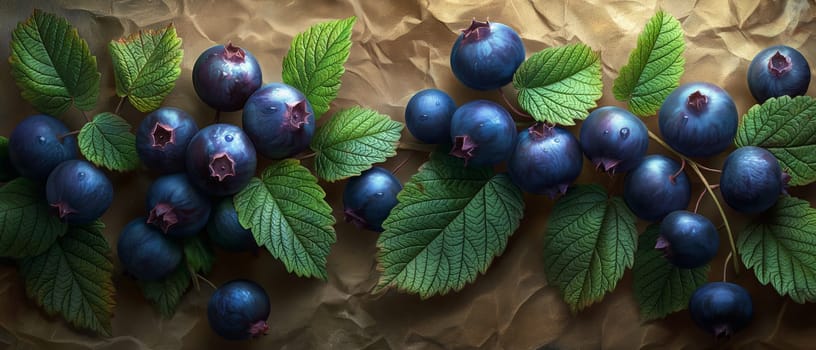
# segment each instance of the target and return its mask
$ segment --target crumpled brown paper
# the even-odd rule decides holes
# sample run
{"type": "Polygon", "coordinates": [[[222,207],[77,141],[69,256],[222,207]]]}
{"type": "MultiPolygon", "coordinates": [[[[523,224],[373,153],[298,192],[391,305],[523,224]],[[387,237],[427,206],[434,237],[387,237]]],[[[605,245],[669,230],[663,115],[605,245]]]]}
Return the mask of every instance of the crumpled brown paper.
{"type": "MultiPolygon", "coordinates": [[[[799,49],[816,65],[816,12],[813,0],[744,0],[640,2],[590,0],[514,1],[461,0],[457,1],[255,1],[137,0],[103,2],[91,0],[0,0],[0,57],[8,57],[10,31],[36,7],[65,16],[78,30],[98,59],[103,88],[97,111],[112,111],[117,102],[107,42],[143,28],[155,28],[173,21],[184,44],[183,74],[164,105],[181,107],[196,116],[201,126],[211,121],[214,113],[197,99],[191,84],[191,68],[198,54],[211,45],[231,41],[252,51],[261,62],[265,83],[280,80],[281,62],[292,36],[317,22],[354,15],[358,17],[352,36],[354,42],[341,91],[331,111],[359,104],[402,120],[406,101],[419,89],[435,87],[448,91],[459,104],[477,98],[499,99],[495,92],[480,93],[465,88],[450,74],[448,53],[458,31],[475,18],[506,23],[519,31],[530,54],[549,46],[581,41],[602,53],[605,88],[600,105],[616,104],[610,87],[649,17],[661,7],[681,20],[687,39],[685,83],[701,79],[727,88],[742,115],[754,103],[745,82],[748,63],[757,51],[772,44],[786,44],[799,49]]],[[[328,259],[328,282],[300,278],[287,274],[281,264],[264,252],[257,256],[221,253],[210,279],[219,284],[234,278],[252,278],[266,287],[272,301],[269,336],[239,344],[223,341],[209,330],[205,316],[208,288],[188,293],[174,319],[162,320],[142,298],[134,281],[117,274],[117,305],[112,338],[96,338],[72,329],[59,319],[47,316],[26,298],[21,280],[13,266],[0,266],[0,348],[21,349],[346,349],[440,349],[444,348],[543,349],[695,349],[715,347],[712,337],[696,328],[684,311],[657,322],[641,323],[631,291],[632,272],[627,273],[615,292],[578,314],[571,314],[555,289],[547,286],[542,266],[542,234],[553,202],[544,197],[527,196],[526,216],[502,256],[496,259],[486,274],[460,292],[423,301],[416,296],[392,291],[379,296],[370,293],[378,278],[375,261],[377,234],[359,231],[342,221],[340,213],[343,182],[324,185],[337,218],[337,240],[328,259]]],[[[798,305],[778,296],[770,287],[759,285],[749,271],[735,277],[730,267],[728,279],[749,288],[754,300],[755,318],[750,327],[719,347],[729,348],[772,349],[813,348],[815,305],[798,305]]],[[[116,201],[104,217],[107,236],[113,244],[124,223],[143,213],[143,194],[151,179],[146,173],[112,174],[116,190],[116,201]]],[[[6,59],[0,60],[0,134],[8,135],[15,124],[35,111],[22,99],[10,76],[6,59]]],[[[425,157],[423,153],[403,151],[384,165],[391,168],[409,158],[397,176],[406,181],[425,157]]],[[[710,280],[721,279],[728,244],[723,238],[720,253],[711,270],[710,280]]],[[[578,182],[611,185],[610,180],[587,167],[578,182]]],[[[135,125],[143,115],[128,105],[121,114],[135,125]]],[[[709,198],[704,200],[702,210],[718,225],[720,221],[709,198]]],[[[812,186],[794,190],[794,195],[815,199],[812,186]]],[[[66,115],[72,127],[79,127],[81,118],[74,110],[66,115]]],[[[738,214],[728,212],[737,231],[744,221],[738,214]]],[[[240,113],[226,113],[224,120],[239,124],[240,113]]],[[[708,161],[707,165],[720,166],[723,157],[708,161]]],[[[656,117],[646,123],[656,131],[656,117]]],[[[622,180],[611,189],[620,193],[622,180]]],[[[650,152],[665,152],[654,144],[650,152]]],[[[700,183],[693,180],[697,194],[700,183]]]]}

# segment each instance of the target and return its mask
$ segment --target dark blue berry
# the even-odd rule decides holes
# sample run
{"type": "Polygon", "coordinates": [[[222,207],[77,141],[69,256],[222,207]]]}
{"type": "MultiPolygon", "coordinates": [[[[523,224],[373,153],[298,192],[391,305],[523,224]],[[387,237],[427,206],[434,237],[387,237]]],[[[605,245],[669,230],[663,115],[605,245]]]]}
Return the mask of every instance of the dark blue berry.
{"type": "Polygon", "coordinates": [[[702,329],[712,334],[718,338],[727,338],[749,325],[753,316],[753,309],[752,298],[744,288],[736,284],[725,282],[710,282],[697,289],[690,299],[688,307],[692,320],[702,329]]]}
{"type": "Polygon", "coordinates": [[[147,115],[142,121],[136,133],[136,141],[137,153],[144,164],[149,168],[165,173],[183,172],[185,168],[184,159],[187,147],[191,139],[199,130],[192,116],[180,109],[172,107],[162,107],[147,115]]]}
{"type": "Polygon", "coordinates": [[[659,128],[665,142],[678,152],[689,157],[709,157],[722,152],[728,148],[732,143],[737,131],[738,119],[737,109],[730,95],[724,90],[712,84],[699,82],[683,84],[673,91],[664,101],[659,112],[659,128]]]}
{"type": "Polygon", "coordinates": [[[107,210],[113,201],[113,188],[112,184],[103,172],[85,160],[67,160],[58,165],[50,174],[46,183],[46,195],[49,203],[63,221],[74,224],[85,224],[100,218],[107,210]]]}
{"type": "Polygon", "coordinates": [[[618,107],[606,106],[597,109],[590,113],[587,119],[583,121],[580,131],[580,142],[584,153],[590,160],[596,168],[613,174],[628,171],[639,163],[646,153],[649,142],[648,129],[640,119],[628,111],[618,107]]]}
{"type": "Polygon", "coordinates": [[[515,124],[509,113],[501,106],[491,101],[485,100],[475,100],[467,103],[459,107],[455,112],[452,118],[450,135],[453,148],[449,154],[464,159],[466,166],[481,167],[491,166],[507,160],[510,156],[516,143],[516,133],[515,124]]]}
{"type": "Polygon", "coordinates": [[[531,127],[522,131],[518,135],[518,141],[508,163],[508,171],[512,181],[524,191],[529,193],[546,195],[553,197],[560,193],[564,194],[571,183],[580,175],[583,164],[583,156],[579,142],[569,131],[560,127],[548,127],[541,122],[531,127]]]}
{"type": "Polygon", "coordinates": [[[749,67],[747,77],[749,89],[756,100],[761,104],[771,97],[790,96],[802,96],[807,92],[811,77],[811,68],[805,57],[797,50],[788,46],[780,45],[767,48],[758,53],[753,59],[749,67]]]}
{"type": "Polygon", "coordinates": [[[117,248],[119,258],[126,272],[139,280],[146,281],[152,281],[164,278],[176,269],[182,260],[182,249],[178,244],[167,237],[157,228],[146,223],[145,217],[140,217],[128,223],[123,229],[118,239],[117,248]]]}
{"type": "Polygon", "coordinates": [[[252,94],[244,107],[243,114],[243,128],[254,144],[257,152],[267,158],[274,159],[281,159],[293,156],[308,148],[315,131],[315,116],[311,105],[303,93],[291,86],[283,83],[271,83],[265,85],[252,94]]]}
{"type": "Polygon", "coordinates": [[[166,234],[173,237],[191,237],[200,232],[205,226],[211,211],[210,199],[191,184],[184,173],[161,176],[154,181],[148,191],[146,205],[149,214],[147,222],[162,230],[166,234]]]}
{"type": "Polygon", "coordinates": [[[228,251],[253,251],[259,248],[251,231],[243,227],[240,223],[233,202],[233,197],[225,197],[214,207],[207,226],[207,230],[211,239],[215,244],[228,251]]]}
{"type": "Polygon", "coordinates": [[[451,119],[456,109],[456,105],[452,98],[445,92],[437,89],[426,89],[418,92],[411,98],[406,106],[405,115],[405,123],[411,134],[420,141],[431,144],[440,144],[449,142],[451,123],[451,119]]]}
{"type": "Polygon", "coordinates": [[[38,114],[27,117],[16,126],[9,137],[9,157],[16,170],[21,176],[42,181],[46,180],[52,170],[58,165],[64,161],[78,158],[76,135],[68,135],[69,131],[68,127],[57,119],[47,115],[38,114]]]}
{"type": "Polygon", "coordinates": [[[655,249],[662,251],[666,259],[674,265],[681,268],[690,269],[702,266],[711,261],[716,254],[719,247],[719,240],[718,233],[711,221],[704,216],[684,210],[677,210],[667,215],[661,223],[655,249]]]}
{"type": "Polygon", "coordinates": [[[388,216],[391,210],[398,204],[397,195],[402,189],[402,183],[389,171],[380,167],[374,167],[349,180],[344,190],[343,197],[345,220],[354,223],[359,229],[366,229],[379,232],[383,231],[382,223],[388,216]]]}
{"type": "Polygon", "coordinates": [[[237,193],[246,186],[254,175],[257,164],[256,152],[250,139],[239,127],[229,124],[214,124],[201,129],[191,140],[186,152],[186,170],[191,182],[207,194],[214,196],[227,196],[237,193]]]}
{"type": "Polygon", "coordinates": [[[263,287],[254,282],[247,280],[233,280],[222,285],[214,292],[209,301],[207,311],[209,325],[215,333],[228,340],[242,340],[257,337],[265,334],[268,330],[267,322],[271,308],[269,298],[263,287]]]}
{"type": "Polygon", "coordinates": [[[637,217],[647,221],[658,221],[671,212],[687,208],[690,202],[691,192],[690,182],[685,172],[680,171],[681,167],[679,163],[663,155],[648,155],[638,165],[627,173],[624,185],[624,199],[627,205],[637,217]]]}
{"type": "Polygon", "coordinates": [[[256,91],[262,84],[262,74],[261,69],[255,57],[248,50],[233,45],[229,43],[226,47],[222,45],[213,46],[201,53],[193,66],[192,77],[194,89],[201,100],[216,110],[229,112],[240,110],[252,93],[256,91]]]}
{"type": "Polygon", "coordinates": [[[772,207],[780,196],[785,190],[785,186],[789,177],[781,171],[780,165],[774,155],[762,147],[746,146],[737,149],[728,156],[723,166],[720,182],[720,190],[723,198],[729,206],[740,212],[748,214],[754,214],[762,212],[772,207]]]}
{"type": "Polygon", "coordinates": [[[479,90],[490,90],[499,88],[511,82],[514,74],[525,58],[525,48],[519,35],[511,28],[501,23],[493,22],[481,22],[473,20],[469,28],[463,30],[453,45],[450,57],[451,68],[456,78],[468,87],[479,90]]]}

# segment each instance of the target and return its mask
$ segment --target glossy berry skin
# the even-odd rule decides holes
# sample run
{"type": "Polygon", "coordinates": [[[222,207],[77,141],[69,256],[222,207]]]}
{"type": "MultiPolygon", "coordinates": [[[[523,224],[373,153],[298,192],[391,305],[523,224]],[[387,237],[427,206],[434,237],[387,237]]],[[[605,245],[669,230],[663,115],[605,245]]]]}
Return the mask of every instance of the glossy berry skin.
{"type": "Polygon", "coordinates": [[[747,290],[736,284],[725,282],[710,282],[697,289],[690,299],[688,307],[692,320],[702,329],[714,335],[718,338],[727,338],[749,325],[753,316],[753,308],[752,299],[747,290]]]}
{"type": "Polygon", "coordinates": [[[449,140],[451,119],[456,109],[456,105],[452,98],[446,93],[438,89],[426,89],[418,92],[407,102],[405,113],[405,123],[411,134],[416,138],[424,143],[435,144],[447,143],[449,140]]]}
{"type": "Polygon", "coordinates": [[[219,201],[219,203],[214,207],[207,226],[207,230],[212,241],[217,245],[226,250],[238,252],[243,251],[252,251],[257,250],[258,246],[252,233],[249,229],[244,228],[240,223],[233,202],[233,197],[226,197],[219,201]]]}
{"type": "Polygon", "coordinates": [[[210,327],[218,335],[228,340],[241,340],[258,337],[265,334],[268,330],[267,320],[271,309],[269,297],[263,287],[252,281],[246,280],[233,280],[219,287],[213,294],[208,302],[207,314],[210,327]]]}
{"type": "Polygon", "coordinates": [[[501,106],[491,101],[485,100],[475,100],[458,107],[452,118],[450,135],[453,146],[451,155],[465,159],[465,166],[479,167],[492,166],[508,159],[515,145],[516,137],[515,123],[509,113],[501,106]]]}
{"type": "Polygon", "coordinates": [[[726,91],[712,84],[699,82],[683,84],[673,91],[664,101],[659,112],[659,128],[664,140],[675,150],[688,157],[707,157],[715,155],[727,149],[732,143],[737,131],[738,117],[736,106],[726,91]]]}
{"type": "Polygon", "coordinates": [[[222,45],[213,46],[202,52],[193,66],[192,77],[194,89],[201,100],[216,110],[230,112],[240,110],[252,93],[256,91],[262,84],[262,74],[261,69],[255,57],[247,50],[229,43],[226,47],[222,45]]]}
{"type": "Polygon", "coordinates": [[[759,52],[753,59],[749,67],[747,77],[749,89],[757,102],[762,103],[772,97],[778,97],[787,95],[792,97],[804,95],[808,89],[811,78],[811,68],[805,57],[797,50],[788,46],[780,45],[767,48],[759,52]]]}
{"type": "Polygon", "coordinates": [[[254,174],[256,169],[257,161],[255,149],[251,141],[241,128],[234,125],[218,123],[208,126],[200,130],[193,138],[188,146],[185,157],[186,163],[186,170],[191,182],[205,193],[214,196],[227,196],[237,193],[246,186],[254,174]]]}
{"type": "Polygon", "coordinates": [[[508,163],[508,171],[512,181],[527,193],[549,195],[551,198],[564,193],[580,174],[583,166],[583,156],[579,142],[569,131],[560,127],[549,127],[540,123],[522,131],[518,135],[518,141],[508,163]]]}
{"type": "Polygon", "coordinates": [[[172,107],[162,107],[147,115],[140,124],[136,134],[136,149],[141,160],[149,168],[164,173],[184,172],[185,168],[184,160],[186,149],[191,139],[199,130],[192,116],[180,109],[172,107]]]}
{"type": "Polygon", "coordinates": [[[704,216],[684,210],[677,210],[667,215],[661,222],[658,239],[654,248],[663,252],[665,258],[674,265],[680,268],[690,269],[700,267],[711,261],[716,254],[719,247],[719,240],[718,233],[711,221],[704,216]]]}
{"type": "Polygon", "coordinates": [[[113,185],[103,172],[87,161],[74,159],[61,162],[51,173],[46,182],[46,195],[49,205],[53,208],[62,221],[74,224],[84,224],[96,220],[106,212],[113,200],[113,185]]]}
{"type": "Polygon", "coordinates": [[[160,177],[153,182],[147,193],[146,207],[149,214],[147,223],[154,225],[167,235],[173,237],[191,237],[200,232],[205,226],[211,211],[211,203],[209,198],[192,185],[184,172],[160,177]]]}
{"type": "Polygon", "coordinates": [[[478,90],[490,90],[499,88],[511,82],[515,72],[525,58],[525,49],[519,35],[511,28],[501,23],[491,22],[481,22],[473,20],[472,24],[459,35],[452,48],[450,59],[451,68],[457,79],[470,88],[478,90]]]}
{"type": "Polygon", "coordinates": [[[745,146],[735,150],[726,158],[720,179],[720,190],[723,198],[729,206],[740,212],[748,214],[754,214],[762,212],[773,206],[781,194],[785,192],[785,186],[789,177],[781,172],[781,168],[775,156],[764,148],[752,146],[745,146]]]}
{"type": "Polygon", "coordinates": [[[10,161],[21,176],[36,180],[45,181],[53,169],[64,161],[78,158],[76,135],[63,136],[70,132],[65,124],[53,117],[41,114],[28,116],[16,126],[10,135],[8,145],[10,161]]]}
{"type": "Polygon", "coordinates": [[[658,221],[673,211],[687,209],[691,196],[691,189],[689,180],[685,172],[681,172],[675,177],[681,167],[679,163],[663,155],[648,155],[638,165],[627,173],[624,184],[624,201],[632,212],[641,219],[654,222],[658,221]]]}
{"type": "Polygon", "coordinates": [[[597,168],[613,174],[630,170],[640,162],[646,153],[649,141],[648,130],[644,123],[637,117],[625,109],[613,106],[606,106],[595,110],[583,121],[580,131],[580,142],[584,153],[597,168]]]}
{"type": "Polygon", "coordinates": [[[403,186],[393,173],[381,167],[374,167],[365,171],[361,175],[353,177],[346,184],[343,195],[344,212],[346,222],[354,223],[359,228],[379,232],[383,231],[382,223],[386,219],[393,208],[398,204],[397,197],[403,186]]]}
{"type": "Polygon", "coordinates": [[[182,259],[182,248],[175,242],[165,235],[157,228],[146,223],[146,218],[140,217],[128,223],[123,229],[118,239],[117,248],[119,258],[126,272],[141,281],[152,281],[164,278],[178,267],[182,259]]]}
{"type": "Polygon", "coordinates": [[[244,130],[254,144],[257,152],[267,158],[274,159],[281,159],[293,156],[308,148],[315,131],[315,116],[311,105],[303,93],[291,86],[283,83],[271,83],[265,85],[252,94],[244,107],[243,114],[243,126],[244,130]]]}

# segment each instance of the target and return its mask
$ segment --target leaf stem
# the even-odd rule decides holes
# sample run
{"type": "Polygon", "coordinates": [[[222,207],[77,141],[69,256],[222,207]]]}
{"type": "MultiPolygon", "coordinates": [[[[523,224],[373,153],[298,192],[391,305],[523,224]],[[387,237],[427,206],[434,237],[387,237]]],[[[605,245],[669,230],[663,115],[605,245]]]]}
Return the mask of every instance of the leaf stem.
{"type": "Polygon", "coordinates": [[[217,286],[206,278],[200,274],[196,273],[195,275],[197,279],[199,279],[204,282],[208,285],[214,290],[217,290],[217,286]]]}
{"type": "Polygon", "coordinates": [[[503,88],[499,88],[496,90],[498,90],[502,98],[507,106],[516,114],[523,117],[531,119],[535,119],[532,116],[519,110],[511,103],[502,89],[503,88]]]}
{"type": "Polygon", "coordinates": [[[697,165],[700,169],[705,170],[711,172],[718,173],[722,173],[722,170],[706,167],[697,163],[697,165]]]}
{"type": "Polygon", "coordinates": [[[733,256],[734,255],[730,252],[729,252],[723,265],[723,282],[727,282],[727,266],[729,261],[733,256]]]}
{"type": "Polygon", "coordinates": [[[81,130],[75,130],[64,134],[58,135],[58,138],[60,142],[66,137],[79,134],[81,130]]]}
{"type": "Polygon", "coordinates": [[[407,150],[430,153],[438,146],[434,145],[418,144],[414,143],[400,142],[397,149],[407,150]]]}
{"type": "Polygon", "coordinates": [[[123,97],[120,98],[120,100],[115,108],[114,113],[114,114],[119,115],[119,113],[126,99],[124,95],[123,97]]]}
{"type": "Polygon", "coordinates": [[[302,160],[309,159],[314,157],[317,154],[314,152],[309,153],[304,155],[300,155],[295,159],[302,160]]]}
{"type": "Polygon", "coordinates": [[[400,162],[392,171],[393,174],[396,174],[411,158],[410,154],[409,156],[405,157],[405,159],[400,162]]]}
{"type": "Polygon", "coordinates": [[[81,113],[84,118],[88,123],[92,121],[90,119],[84,110],[78,109],[81,113]]]}
{"type": "MultiPolygon", "coordinates": [[[[705,190],[703,190],[698,197],[693,211],[694,213],[698,213],[698,210],[702,200],[706,193],[709,193],[705,190]]],[[[714,188],[718,188],[719,186],[719,184],[716,184],[711,186],[714,188]]]]}
{"type": "MultiPolygon", "coordinates": [[[[666,149],[686,162],[687,162],[700,179],[705,187],[705,189],[710,195],[715,204],[724,223],[730,246],[731,252],[736,258],[737,254],[736,247],[729,221],[719,200],[714,193],[712,187],[701,171],[698,164],[694,161],[681,154],[673,149],[649,129],[649,137],[666,149]]],[[[740,273],[740,271],[738,259],[734,258],[733,263],[736,275],[740,273]]]]}

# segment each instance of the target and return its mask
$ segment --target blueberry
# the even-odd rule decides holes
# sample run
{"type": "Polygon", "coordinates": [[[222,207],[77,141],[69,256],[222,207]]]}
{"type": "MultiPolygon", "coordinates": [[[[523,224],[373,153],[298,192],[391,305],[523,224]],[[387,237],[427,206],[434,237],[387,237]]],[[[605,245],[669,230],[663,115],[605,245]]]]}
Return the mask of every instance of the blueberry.
{"type": "Polygon", "coordinates": [[[268,330],[267,320],[271,309],[269,297],[263,287],[252,281],[246,280],[233,280],[222,285],[214,292],[209,301],[207,311],[208,321],[212,330],[220,336],[228,340],[240,340],[257,337],[265,334],[268,330]]]}
{"type": "Polygon", "coordinates": [[[553,197],[560,193],[564,193],[580,174],[583,166],[583,156],[579,142],[569,131],[560,127],[549,127],[542,123],[538,123],[518,133],[518,141],[508,163],[508,172],[513,182],[526,192],[536,194],[542,194],[553,197]]]}
{"type": "Polygon", "coordinates": [[[183,172],[185,168],[184,160],[186,149],[191,139],[199,130],[192,116],[180,109],[172,107],[162,107],[147,115],[142,121],[136,133],[136,142],[137,152],[141,160],[147,167],[165,173],[183,172]]]}
{"type": "Polygon", "coordinates": [[[4,137],[0,137],[0,182],[4,182],[9,181],[17,177],[17,173],[12,164],[9,155],[8,143],[8,139],[4,137]]]}
{"type": "Polygon", "coordinates": [[[315,131],[315,116],[311,105],[303,93],[291,86],[283,83],[272,83],[265,85],[250,96],[243,110],[243,128],[254,144],[258,153],[270,159],[281,159],[293,156],[308,148],[315,131]]]}
{"type": "Polygon", "coordinates": [[[210,199],[202,193],[190,183],[187,176],[183,173],[161,176],[152,183],[147,194],[146,206],[149,213],[147,223],[154,225],[168,235],[174,237],[190,237],[195,235],[203,229],[210,215],[211,209],[210,199]]]}
{"type": "Polygon", "coordinates": [[[756,100],[761,103],[772,97],[778,97],[787,95],[792,97],[804,95],[808,89],[811,77],[811,69],[808,62],[800,52],[789,46],[780,45],[767,48],[759,52],[753,59],[749,67],[747,77],[749,89],[756,100]]]}
{"type": "Polygon", "coordinates": [[[500,88],[512,81],[515,72],[525,58],[525,49],[519,35],[511,28],[501,23],[493,22],[479,22],[474,19],[469,28],[463,30],[453,45],[450,57],[451,68],[456,78],[468,87],[479,90],[488,90],[500,88]]]}
{"type": "Polygon", "coordinates": [[[501,106],[491,101],[485,100],[475,100],[460,106],[455,112],[452,118],[450,135],[453,147],[451,155],[464,159],[466,166],[482,167],[495,165],[509,158],[515,144],[516,133],[515,124],[509,113],[501,106]]]}
{"type": "Polygon", "coordinates": [[[677,174],[681,167],[677,162],[663,155],[648,155],[638,165],[627,173],[624,185],[624,201],[633,213],[640,218],[647,221],[658,221],[671,212],[687,208],[690,202],[691,192],[690,182],[686,174],[682,171],[677,174]]]}
{"type": "Polygon", "coordinates": [[[689,157],[707,157],[715,155],[727,149],[732,143],[737,131],[738,119],[737,109],[732,99],[726,91],[712,84],[696,82],[682,85],[673,91],[664,101],[659,112],[659,128],[665,142],[678,152],[689,157]]]}
{"type": "Polygon", "coordinates": [[[207,194],[214,196],[227,196],[237,193],[248,184],[255,172],[257,163],[255,148],[249,138],[239,127],[229,124],[214,124],[201,129],[191,140],[186,151],[186,171],[192,183],[207,194]]]}
{"type": "Polygon", "coordinates": [[[746,327],[751,321],[753,314],[752,298],[744,288],[736,284],[725,282],[710,282],[697,289],[690,299],[688,307],[692,320],[702,329],[714,335],[718,338],[726,338],[746,327]]]}
{"type": "Polygon", "coordinates": [[[138,279],[144,281],[152,281],[164,278],[178,267],[182,259],[182,250],[180,246],[171,240],[155,227],[146,223],[145,217],[140,217],[128,223],[123,229],[118,239],[117,248],[119,258],[126,272],[138,279]]]}
{"type": "Polygon", "coordinates": [[[640,119],[628,111],[618,107],[606,106],[597,109],[590,113],[582,125],[580,131],[580,142],[584,153],[596,167],[610,173],[623,172],[628,171],[639,163],[647,151],[649,140],[648,129],[640,119]]]}
{"type": "Polygon", "coordinates": [[[655,249],[661,250],[668,261],[679,268],[690,269],[700,267],[711,261],[716,254],[719,247],[719,239],[717,230],[711,222],[704,216],[684,210],[678,210],[668,214],[661,223],[655,249]]]}
{"type": "Polygon", "coordinates": [[[365,171],[361,175],[353,177],[347,182],[343,194],[344,213],[346,222],[352,222],[359,228],[379,232],[383,231],[382,223],[386,219],[393,208],[398,204],[397,195],[402,189],[402,183],[389,171],[380,167],[374,167],[365,171]]]}
{"type": "Polygon", "coordinates": [[[411,98],[406,106],[405,115],[405,122],[408,129],[414,137],[423,142],[431,144],[440,144],[448,142],[450,135],[450,129],[451,119],[456,109],[456,105],[452,98],[446,93],[437,89],[426,89],[418,92],[411,98]]]}
{"type": "Polygon", "coordinates": [[[754,214],[762,212],[772,207],[780,196],[785,190],[785,186],[790,177],[781,171],[780,165],[774,155],[762,147],[746,146],[737,149],[728,156],[723,166],[720,182],[720,190],[723,198],[729,206],[740,212],[748,214],[754,214]]]}
{"type": "Polygon", "coordinates": [[[251,231],[245,228],[240,224],[236,210],[234,206],[232,197],[226,197],[221,200],[213,209],[210,219],[207,225],[207,230],[211,239],[215,244],[228,251],[253,251],[259,248],[251,231]]]}
{"type": "Polygon", "coordinates": [[[194,64],[192,74],[193,86],[200,99],[216,110],[230,112],[240,110],[252,93],[256,91],[262,84],[262,74],[261,69],[255,57],[247,50],[229,43],[226,47],[222,45],[213,46],[202,52],[194,64]]]}
{"type": "Polygon", "coordinates": [[[103,172],[85,160],[68,160],[61,163],[49,174],[46,184],[46,196],[50,205],[64,222],[75,224],[84,224],[96,220],[106,212],[113,200],[113,188],[112,184],[103,172]]]}
{"type": "Polygon", "coordinates": [[[36,180],[44,181],[55,167],[64,161],[78,158],[76,135],[67,135],[69,131],[68,127],[57,119],[47,115],[39,114],[27,117],[16,126],[9,137],[9,157],[16,170],[21,176],[36,180]]]}

